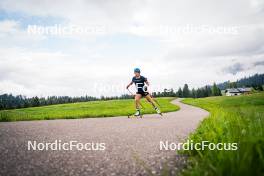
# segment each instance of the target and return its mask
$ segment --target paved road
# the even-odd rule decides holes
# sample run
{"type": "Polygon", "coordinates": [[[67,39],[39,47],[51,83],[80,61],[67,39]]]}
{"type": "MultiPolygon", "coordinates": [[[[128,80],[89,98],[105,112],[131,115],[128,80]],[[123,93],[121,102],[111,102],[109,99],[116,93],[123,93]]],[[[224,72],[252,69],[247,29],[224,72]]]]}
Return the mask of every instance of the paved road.
{"type": "Polygon", "coordinates": [[[64,120],[33,121],[21,122],[6,122],[0,123],[0,175],[98,175],[160,175],[164,170],[171,174],[176,174],[185,163],[187,157],[180,155],[176,155],[176,151],[171,151],[159,150],[160,145],[160,141],[179,142],[186,138],[197,126],[200,120],[207,116],[209,113],[201,109],[180,103],[177,99],[172,102],[182,107],[179,111],[165,114],[162,118],[157,115],[145,115],[143,119],[130,119],[123,117],[64,120]],[[60,139],[64,144],[71,141],[77,141],[83,143],[105,143],[106,150],[80,151],[76,150],[68,151],[61,150],[27,151],[28,141],[35,141],[39,142],[53,142],[60,139]]]}

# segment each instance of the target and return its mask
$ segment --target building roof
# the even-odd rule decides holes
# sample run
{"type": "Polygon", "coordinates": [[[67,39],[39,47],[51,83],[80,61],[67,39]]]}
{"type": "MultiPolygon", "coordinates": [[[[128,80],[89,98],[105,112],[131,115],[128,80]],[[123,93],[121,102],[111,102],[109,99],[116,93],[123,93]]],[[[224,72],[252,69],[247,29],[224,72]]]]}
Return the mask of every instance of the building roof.
{"type": "Polygon", "coordinates": [[[235,88],[230,88],[232,89],[226,89],[226,92],[231,93],[240,93],[239,89],[235,88]]]}
{"type": "Polygon", "coordinates": [[[229,88],[231,89],[226,89],[226,92],[231,93],[239,93],[250,92],[251,90],[251,88],[229,88]]]}
{"type": "Polygon", "coordinates": [[[236,88],[241,92],[250,92],[251,90],[251,88],[236,88]]]}

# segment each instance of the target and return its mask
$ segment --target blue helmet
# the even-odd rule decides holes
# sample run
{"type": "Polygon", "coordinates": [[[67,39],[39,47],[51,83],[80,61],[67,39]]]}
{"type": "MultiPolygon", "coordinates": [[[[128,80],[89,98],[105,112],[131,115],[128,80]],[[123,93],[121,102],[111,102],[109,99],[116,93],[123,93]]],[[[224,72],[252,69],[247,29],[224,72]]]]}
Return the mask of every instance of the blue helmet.
{"type": "Polygon", "coordinates": [[[135,68],[134,71],[134,72],[139,73],[140,73],[140,69],[139,68],[135,68]]]}

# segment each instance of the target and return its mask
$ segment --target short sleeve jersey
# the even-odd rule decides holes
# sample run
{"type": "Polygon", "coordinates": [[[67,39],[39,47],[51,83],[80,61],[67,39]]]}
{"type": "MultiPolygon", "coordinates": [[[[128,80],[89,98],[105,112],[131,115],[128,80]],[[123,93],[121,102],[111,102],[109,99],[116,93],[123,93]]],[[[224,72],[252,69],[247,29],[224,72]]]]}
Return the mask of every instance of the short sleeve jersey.
{"type": "Polygon", "coordinates": [[[143,88],[145,85],[145,83],[147,80],[148,79],[143,76],[138,77],[140,78],[136,78],[135,75],[132,79],[132,82],[135,83],[137,91],[138,92],[144,92],[143,88]]]}

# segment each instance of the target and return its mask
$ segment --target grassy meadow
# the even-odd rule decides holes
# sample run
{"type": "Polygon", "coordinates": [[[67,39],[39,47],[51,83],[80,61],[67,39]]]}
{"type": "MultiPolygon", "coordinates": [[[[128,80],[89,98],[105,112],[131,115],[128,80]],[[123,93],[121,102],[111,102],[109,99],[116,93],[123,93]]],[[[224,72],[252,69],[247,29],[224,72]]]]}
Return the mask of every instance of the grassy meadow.
{"type": "MultiPolygon", "coordinates": [[[[121,116],[125,116],[129,114],[133,114],[135,111],[134,104],[134,100],[130,99],[128,100],[118,100],[100,101],[96,101],[77,103],[65,104],[53,105],[38,107],[28,108],[9,110],[4,110],[0,111],[0,121],[14,121],[35,120],[39,120],[62,119],[86,118],[97,117],[106,117],[121,116]]],[[[162,112],[169,112],[179,110],[179,107],[170,103],[174,98],[155,98],[160,103],[162,112]]],[[[143,114],[148,114],[155,113],[155,111],[149,103],[145,99],[141,101],[141,102],[145,109],[141,109],[143,114]]]]}
{"type": "Polygon", "coordinates": [[[194,99],[187,99],[183,100],[184,103],[200,107],[209,111],[210,113],[209,117],[203,120],[195,132],[190,135],[189,139],[195,142],[208,141],[215,143],[226,142],[234,143],[234,142],[238,143],[238,151],[232,151],[217,150],[211,151],[207,150],[195,151],[195,150],[185,152],[190,155],[190,158],[188,168],[181,173],[184,175],[212,175],[216,176],[231,175],[264,175],[264,93],[257,93],[255,94],[231,97],[214,97],[194,99]]]}

